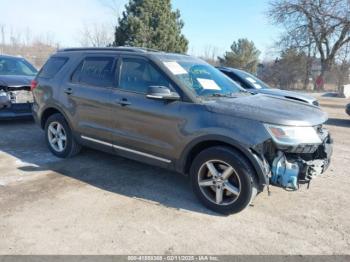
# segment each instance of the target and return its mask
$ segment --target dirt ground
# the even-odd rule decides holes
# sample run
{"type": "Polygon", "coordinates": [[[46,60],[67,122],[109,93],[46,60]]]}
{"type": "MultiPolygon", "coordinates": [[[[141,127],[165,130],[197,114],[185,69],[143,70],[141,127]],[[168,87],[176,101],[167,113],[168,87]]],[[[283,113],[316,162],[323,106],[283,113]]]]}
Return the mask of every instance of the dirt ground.
{"type": "Polygon", "coordinates": [[[186,178],[167,171],[91,150],[85,149],[79,156],[69,160],[61,160],[54,157],[49,153],[45,145],[42,131],[30,121],[0,122],[0,254],[189,254],[350,254],[350,181],[349,177],[350,159],[350,117],[345,114],[344,107],[350,100],[329,97],[320,99],[322,106],[329,114],[330,119],[327,125],[331,131],[335,140],[333,163],[325,175],[314,180],[309,191],[304,186],[299,192],[287,192],[278,188],[272,188],[272,194],[269,198],[266,192],[259,195],[252,206],[240,214],[226,217],[215,214],[202,207],[194,196],[186,178]]]}

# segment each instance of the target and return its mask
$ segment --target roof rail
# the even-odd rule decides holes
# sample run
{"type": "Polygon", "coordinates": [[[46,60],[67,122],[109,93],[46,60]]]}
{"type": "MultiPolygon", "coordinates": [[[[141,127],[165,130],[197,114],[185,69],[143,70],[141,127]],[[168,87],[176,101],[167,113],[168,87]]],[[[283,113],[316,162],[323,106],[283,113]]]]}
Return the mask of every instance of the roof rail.
{"type": "Polygon", "coordinates": [[[144,53],[149,52],[159,52],[158,50],[152,49],[142,48],[138,47],[118,46],[120,47],[108,47],[100,48],[96,47],[80,48],[67,48],[58,50],[58,52],[65,52],[84,51],[117,51],[136,52],[140,52],[144,53]]]}

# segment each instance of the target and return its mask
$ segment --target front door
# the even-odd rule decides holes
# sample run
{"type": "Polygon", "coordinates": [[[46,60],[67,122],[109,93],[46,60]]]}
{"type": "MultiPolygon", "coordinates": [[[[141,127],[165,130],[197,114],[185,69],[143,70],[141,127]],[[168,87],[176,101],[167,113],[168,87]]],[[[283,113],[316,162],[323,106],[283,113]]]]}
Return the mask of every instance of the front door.
{"type": "Polygon", "coordinates": [[[184,118],[181,114],[181,109],[183,105],[183,101],[176,101],[170,102],[159,100],[148,99],[146,96],[147,91],[150,86],[165,86],[175,91],[174,87],[165,75],[154,65],[146,59],[139,57],[122,57],[120,62],[119,71],[119,83],[118,88],[114,89],[112,97],[115,103],[113,110],[114,125],[115,129],[113,134],[113,138],[115,149],[121,154],[136,159],[149,160],[157,164],[169,164],[173,162],[172,158],[175,154],[177,142],[181,135],[178,131],[184,118]]]}

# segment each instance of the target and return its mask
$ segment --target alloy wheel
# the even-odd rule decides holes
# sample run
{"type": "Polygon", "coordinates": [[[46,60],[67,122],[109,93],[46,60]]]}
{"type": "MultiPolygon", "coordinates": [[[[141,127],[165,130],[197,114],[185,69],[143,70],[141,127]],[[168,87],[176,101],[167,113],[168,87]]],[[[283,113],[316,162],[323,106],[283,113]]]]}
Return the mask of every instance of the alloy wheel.
{"type": "Polygon", "coordinates": [[[55,151],[60,153],[64,151],[66,147],[67,143],[67,137],[66,132],[63,126],[58,122],[51,122],[48,128],[48,138],[50,145],[55,151]]]}
{"type": "Polygon", "coordinates": [[[235,202],[238,198],[241,192],[241,182],[234,168],[229,164],[219,160],[210,160],[203,164],[199,170],[198,175],[198,183],[201,191],[206,198],[210,201],[218,205],[229,205],[235,202]]]}

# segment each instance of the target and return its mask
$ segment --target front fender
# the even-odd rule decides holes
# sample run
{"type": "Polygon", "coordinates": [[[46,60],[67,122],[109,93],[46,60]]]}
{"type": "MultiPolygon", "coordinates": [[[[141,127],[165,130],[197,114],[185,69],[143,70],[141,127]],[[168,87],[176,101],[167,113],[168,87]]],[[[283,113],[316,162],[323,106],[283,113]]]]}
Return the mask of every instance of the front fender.
{"type": "MultiPolygon", "coordinates": [[[[258,178],[259,186],[260,191],[262,191],[265,185],[268,185],[269,180],[268,176],[269,172],[269,168],[267,162],[252,149],[254,147],[246,146],[236,140],[226,136],[216,135],[205,135],[195,139],[188,144],[183,151],[180,159],[177,164],[176,168],[180,173],[188,174],[188,169],[190,164],[188,161],[194,156],[190,156],[199,145],[199,147],[204,146],[205,149],[212,146],[221,145],[226,145],[231,147],[235,149],[241,153],[251,163],[255,170],[258,178]]],[[[261,141],[262,144],[266,141],[261,141]]]]}

